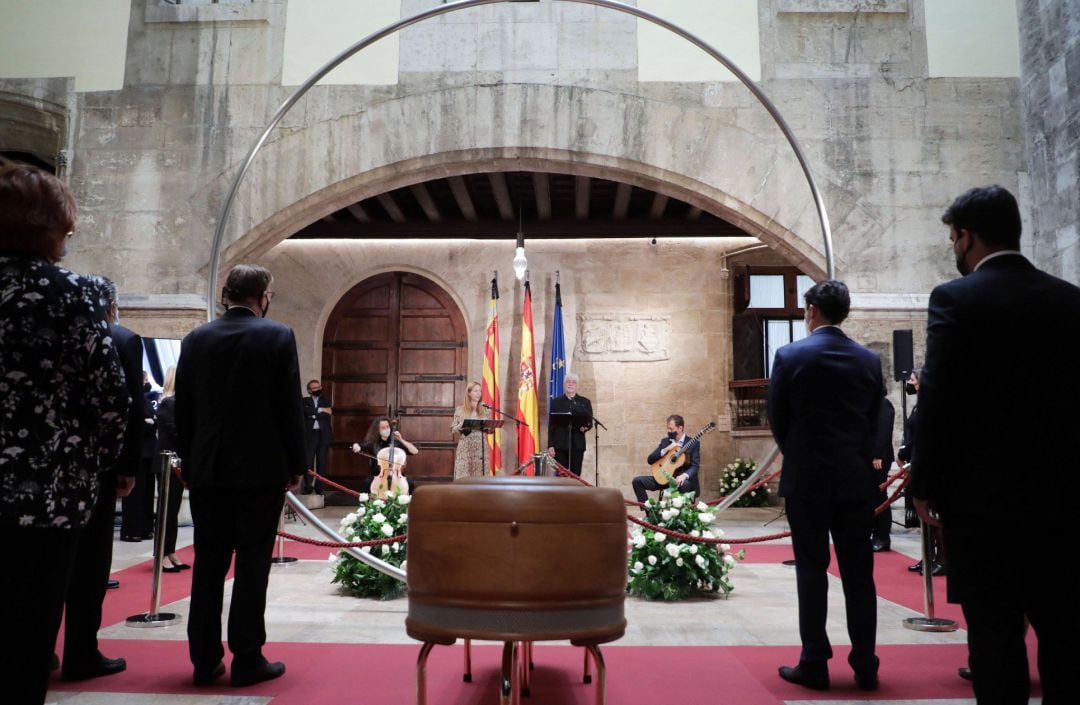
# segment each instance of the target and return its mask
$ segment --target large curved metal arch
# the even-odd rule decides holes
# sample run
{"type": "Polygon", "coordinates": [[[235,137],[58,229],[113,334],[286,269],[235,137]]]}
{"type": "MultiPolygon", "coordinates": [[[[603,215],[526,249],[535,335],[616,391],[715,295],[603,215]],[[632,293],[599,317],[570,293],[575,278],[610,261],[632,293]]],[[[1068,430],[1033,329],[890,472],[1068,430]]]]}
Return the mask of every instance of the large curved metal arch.
{"type": "MultiPolygon", "coordinates": [[[[269,135],[288,112],[314,85],[339,65],[366,47],[409,26],[440,15],[488,4],[519,2],[524,0],[458,0],[416,14],[393,23],[363,38],[341,52],[316,71],[285,100],[249,151],[236,177],[222,206],[211,247],[206,308],[208,320],[214,320],[216,313],[216,295],[223,235],[239,187],[269,135]]],[[[830,224],[822,197],[804,152],[793,132],[776,107],[759,86],[736,64],[721,52],[688,30],[655,14],[615,0],[553,0],[559,2],[594,5],[640,18],[663,28],[685,39],[707,53],[737,77],[767,111],[788,141],[802,169],[811,191],[822,232],[827,277],[835,277],[835,268],[830,224]]]]}

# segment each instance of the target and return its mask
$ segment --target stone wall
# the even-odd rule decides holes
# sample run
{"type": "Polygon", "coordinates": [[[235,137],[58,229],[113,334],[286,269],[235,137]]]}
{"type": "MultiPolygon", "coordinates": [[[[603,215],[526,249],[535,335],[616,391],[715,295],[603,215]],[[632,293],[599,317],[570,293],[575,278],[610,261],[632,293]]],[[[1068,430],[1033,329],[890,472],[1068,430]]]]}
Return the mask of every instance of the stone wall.
{"type": "Polygon", "coordinates": [[[1080,37],[1080,5],[1069,0],[1018,0],[1020,18],[1023,73],[1021,88],[1028,153],[1028,167],[1031,183],[1033,226],[1024,236],[1034,241],[1034,257],[1038,266],[1073,283],[1080,283],[1080,187],[1080,37]]]}

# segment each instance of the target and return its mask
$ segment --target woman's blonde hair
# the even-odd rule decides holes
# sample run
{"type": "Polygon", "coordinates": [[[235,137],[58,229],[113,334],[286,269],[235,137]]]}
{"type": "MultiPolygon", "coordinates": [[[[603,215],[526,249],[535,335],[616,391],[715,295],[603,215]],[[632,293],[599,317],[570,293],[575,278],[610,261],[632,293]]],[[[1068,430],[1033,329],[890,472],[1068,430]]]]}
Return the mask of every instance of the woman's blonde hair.
{"type": "Polygon", "coordinates": [[[166,372],[162,392],[162,398],[172,396],[175,394],[175,382],[176,366],[170,366],[166,372]]]}
{"type": "MultiPolygon", "coordinates": [[[[473,389],[481,386],[480,382],[472,381],[466,387],[462,406],[462,410],[466,412],[470,411],[472,406],[470,395],[473,389]]],[[[477,412],[480,408],[478,402],[477,407],[477,412]]]]}

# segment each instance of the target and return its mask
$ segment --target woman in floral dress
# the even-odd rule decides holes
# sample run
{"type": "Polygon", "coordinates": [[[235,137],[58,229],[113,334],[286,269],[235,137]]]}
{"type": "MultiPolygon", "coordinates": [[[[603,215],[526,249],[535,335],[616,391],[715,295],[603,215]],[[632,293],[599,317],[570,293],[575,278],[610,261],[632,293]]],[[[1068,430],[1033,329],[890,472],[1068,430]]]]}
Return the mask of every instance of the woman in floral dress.
{"type": "Polygon", "coordinates": [[[481,392],[481,385],[475,381],[469,383],[466,389],[464,403],[455,410],[451,430],[458,442],[455,456],[454,471],[454,478],[484,475],[484,435],[481,431],[461,432],[464,419],[489,418],[489,413],[480,406],[481,392]]]}

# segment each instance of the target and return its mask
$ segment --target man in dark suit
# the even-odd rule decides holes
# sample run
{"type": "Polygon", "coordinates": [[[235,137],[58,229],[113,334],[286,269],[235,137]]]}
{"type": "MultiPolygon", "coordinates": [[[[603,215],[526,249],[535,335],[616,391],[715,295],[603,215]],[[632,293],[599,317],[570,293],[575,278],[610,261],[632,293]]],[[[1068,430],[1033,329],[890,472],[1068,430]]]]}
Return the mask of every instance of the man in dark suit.
{"type": "Polygon", "coordinates": [[[921,518],[931,526],[943,526],[948,559],[948,600],[961,604],[967,624],[977,703],[1027,703],[1030,689],[1024,634],[1025,616],[1038,636],[1038,662],[1044,705],[1080,703],[1080,681],[1075,672],[1080,660],[1080,606],[1080,575],[1061,542],[1074,533],[1076,499],[1080,490],[1080,288],[1038,270],[1018,252],[1022,223],[1015,198],[999,185],[972,189],[959,196],[943,214],[961,278],[934,288],[929,301],[926,363],[920,378],[919,411],[910,490],[921,518]]]}
{"type": "MultiPolygon", "coordinates": [[[[886,397],[882,397],[879,410],[872,465],[879,486],[884,484],[888,478],[889,471],[895,459],[893,443],[893,430],[895,418],[895,409],[892,404],[886,397]]],[[[888,551],[891,547],[890,535],[892,520],[891,507],[887,507],[876,516],[872,533],[872,551],[877,552],[888,551]]],[[[878,500],[880,505],[888,501],[889,487],[879,491],[878,500]]]]}
{"type": "Polygon", "coordinates": [[[228,633],[229,648],[232,653],[231,685],[241,687],[281,676],[286,668],[282,662],[269,663],[261,652],[266,640],[264,614],[273,547],[286,489],[297,490],[305,470],[302,413],[296,390],[300,384],[296,343],[292,329],[264,318],[272,297],[270,271],[256,265],[238,265],[230,271],[222,294],[228,310],[220,318],[197,328],[183,339],[176,377],[175,411],[179,450],[194,523],[195,558],[188,628],[189,648],[196,686],[210,685],[224,673],[221,627],[223,588],[232,557],[236,554],[228,633]]]}
{"type": "MultiPolygon", "coordinates": [[[[645,460],[650,466],[671,453],[683,448],[688,439],[685,433],[685,423],[682,416],[674,414],[667,418],[667,435],[661,439],[657,447],[645,460]]],[[[698,471],[700,464],[700,445],[695,441],[686,452],[686,460],[675,472],[673,479],[679,492],[692,493],[700,497],[700,486],[698,478],[698,471]]],[[[651,474],[634,477],[632,485],[637,501],[644,503],[647,499],[647,491],[654,491],[664,489],[651,474]]]]}
{"type": "MultiPolygon", "coordinates": [[[[303,411],[305,423],[305,458],[315,472],[325,477],[327,473],[327,455],[329,444],[333,441],[331,416],[332,410],[330,400],[322,394],[321,381],[313,379],[308,382],[307,387],[308,395],[302,398],[303,411]]],[[[323,493],[323,483],[309,475],[305,475],[303,486],[303,493],[323,493]]]]}
{"type": "Polygon", "coordinates": [[[552,401],[549,409],[548,452],[558,463],[580,476],[583,456],[586,446],[586,432],[592,428],[593,413],[589,399],[577,394],[579,379],[578,375],[569,372],[564,379],[564,394],[552,401]],[[574,424],[572,416],[587,417],[588,421],[574,424]]]}
{"type": "Polygon", "coordinates": [[[104,277],[91,277],[91,282],[98,288],[109,324],[109,334],[113,341],[119,357],[130,399],[126,429],[121,454],[116,463],[99,477],[100,489],[95,506],[77,547],[72,574],[65,597],[65,631],[61,678],[65,681],[79,681],[122,672],[127,668],[124,658],[107,658],[99,652],[97,635],[102,619],[102,606],[111,569],[116,498],[130,495],[135,484],[141,460],[143,413],[143,398],[141,390],[142,341],[136,333],[118,324],[117,291],[114,282],[104,277]]]}
{"type": "Polygon", "coordinates": [[[838,326],[846,318],[850,308],[849,290],[842,282],[826,279],[805,292],[805,318],[809,336],[777,350],[768,392],[768,416],[773,435],[784,457],[778,494],[784,498],[794,550],[802,650],[798,666],[779,668],[782,679],[821,691],[829,687],[828,661],[833,655],[826,631],[829,552],[829,537],[831,533],[845,596],[847,626],[852,648],[848,659],[860,689],[877,689],[879,660],[875,654],[876,628],[876,594],[870,538],[878,489],[872,463],[881,400],[885,393],[879,355],[849,339],[838,326]]]}

